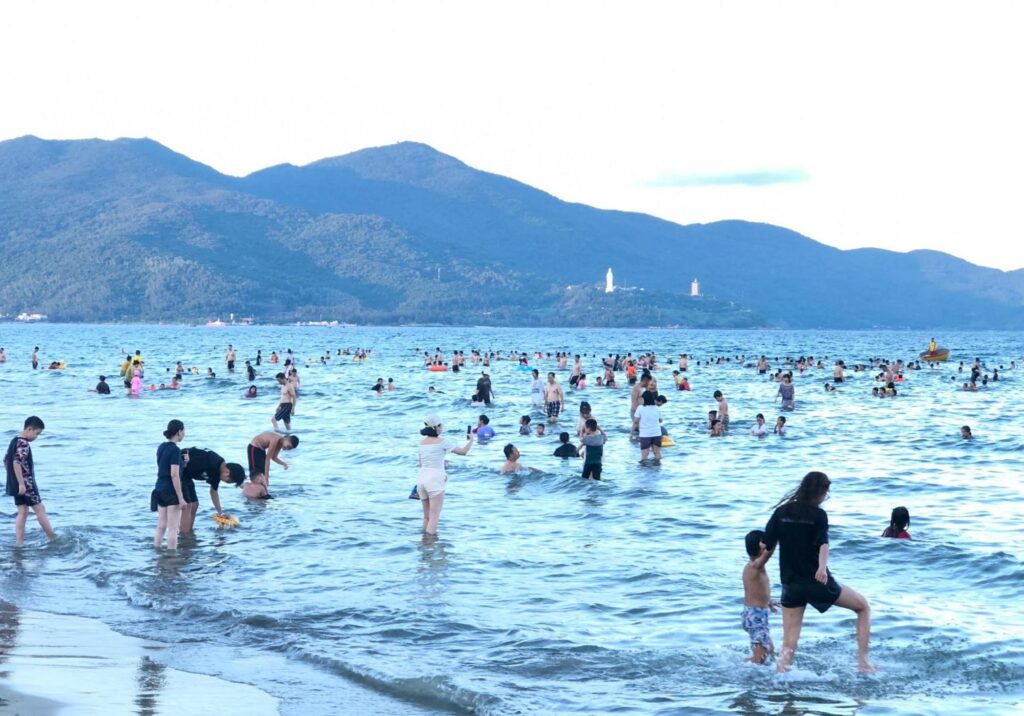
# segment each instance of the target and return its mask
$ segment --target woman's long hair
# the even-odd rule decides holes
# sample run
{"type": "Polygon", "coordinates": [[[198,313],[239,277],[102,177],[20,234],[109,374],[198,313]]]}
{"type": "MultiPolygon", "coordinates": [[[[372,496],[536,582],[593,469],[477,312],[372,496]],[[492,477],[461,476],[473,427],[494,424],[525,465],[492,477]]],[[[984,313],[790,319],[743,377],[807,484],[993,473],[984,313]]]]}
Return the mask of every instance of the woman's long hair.
{"type": "Polygon", "coordinates": [[[780,502],[775,505],[776,509],[780,507],[787,506],[800,512],[810,512],[819,505],[819,500],[829,491],[831,482],[825,472],[813,471],[806,474],[798,487],[786,495],[780,502]]]}
{"type": "Polygon", "coordinates": [[[900,506],[893,509],[891,515],[890,524],[887,531],[889,537],[896,537],[908,527],[910,523],[910,517],[908,508],[900,506]]]}

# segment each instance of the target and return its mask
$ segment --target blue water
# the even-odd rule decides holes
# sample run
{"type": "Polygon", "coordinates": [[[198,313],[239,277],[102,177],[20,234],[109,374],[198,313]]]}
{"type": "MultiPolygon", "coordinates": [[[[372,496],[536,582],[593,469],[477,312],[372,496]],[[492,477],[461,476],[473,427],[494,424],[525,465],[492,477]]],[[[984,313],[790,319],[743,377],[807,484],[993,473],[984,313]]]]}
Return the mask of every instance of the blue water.
{"type": "MultiPolygon", "coordinates": [[[[776,386],[740,364],[690,366],[691,394],[672,391],[669,371],[661,372],[665,424],[676,442],[659,468],[638,466],[639,449],[627,440],[628,391],[596,388],[597,353],[656,350],[670,368],[674,357],[823,355],[852,364],[878,356],[912,359],[931,336],[909,333],[569,330],[7,325],[0,330],[9,361],[0,367],[0,427],[12,436],[27,414],[40,414],[48,428],[34,447],[40,488],[61,540],[49,546],[31,518],[26,549],[13,549],[13,507],[5,497],[0,596],[26,608],[96,617],[125,633],[176,643],[173,666],[253,683],[281,698],[283,714],[345,712],[333,694],[352,681],[394,698],[397,709],[484,713],[789,714],[1012,713],[1024,706],[1024,572],[1019,555],[1024,494],[1024,381],[1018,369],[976,395],[960,392],[956,363],[910,373],[896,400],[872,400],[873,373],[852,373],[836,395],[820,390],[832,369],[796,376],[797,400],[786,437],[759,440],[746,434],[758,411],[774,423],[776,386]],[[832,572],[872,601],[874,677],[856,675],[852,614],[840,609],[807,616],[794,672],[785,678],[743,663],[750,649],[739,622],[744,533],[763,526],[775,502],[812,468],[831,475],[832,572]],[[154,516],[147,510],[160,434],[171,417],[186,422],[186,446],[208,447],[244,464],[247,440],[268,427],[276,400],[272,365],[259,368],[260,399],[243,401],[244,373],[227,374],[222,355],[232,342],[241,360],[290,348],[303,359],[350,346],[374,349],[365,365],[342,359],[302,369],[302,395],[293,427],[303,440],[287,471],[272,471],[273,501],[248,504],[227,485],[221,499],[243,524],[234,531],[215,531],[204,489],[195,542],[175,556],[158,556],[150,546],[154,516]],[[584,352],[591,385],[580,394],[569,390],[561,427],[573,431],[582,397],[609,433],[603,483],[581,482],[578,465],[550,457],[558,438],[518,437],[517,418],[530,411],[529,376],[504,361],[491,366],[497,403],[487,411],[499,437],[453,460],[438,541],[422,540],[419,504],[406,498],[415,480],[417,432],[426,413],[435,412],[458,434],[481,412],[467,402],[478,371],[438,375],[423,370],[419,355],[434,348],[584,352]],[[115,378],[121,349],[144,352],[148,382],[168,381],[175,360],[218,372],[217,380],[186,376],[184,388],[127,399],[115,378]],[[701,431],[715,389],[723,389],[731,404],[732,434],[712,440],[701,431]],[[896,504],[910,508],[913,542],[878,538],[896,504]],[[504,441],[512,439],[539,474],[500,476],[504,441]],[[31,371],[28,355],[39,344],[43,361],[66,359],[65,372],[31,371]],[[110,398],[86,392],[100,371],[113,378],[110,398]],[[368,389],[377,377],[394,378],[399,390],[378,398],[368,389]],[[957,433],[966,422],[978,437],[968,444],[957,433]]],[[[941,337],[958,361],[982,357],[990,366],[1022,361],[1020,333],[960,333],[941,337]]],[[[781,643],[781,619],[775,616],[773,638],[781,643]]],[[[777,563],[768,564],[777,598],[777,563]]]]}

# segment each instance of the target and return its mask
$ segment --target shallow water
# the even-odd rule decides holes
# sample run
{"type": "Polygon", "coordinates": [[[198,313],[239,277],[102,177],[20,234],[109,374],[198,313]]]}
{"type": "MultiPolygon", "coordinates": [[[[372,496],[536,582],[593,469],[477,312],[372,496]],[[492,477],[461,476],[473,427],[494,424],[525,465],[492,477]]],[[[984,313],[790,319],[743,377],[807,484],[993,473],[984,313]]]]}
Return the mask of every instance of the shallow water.
{"type": "MultiPolygon", "coordinates": [[[[40,414],[48,428],[34,448],[41,493],[62,539],[49,547],[32,519],[25,550],[13,550],[13,508],[7,497],[0,543],[5,561],[0,596],[26,608],[98,617],[121,632],[179,643],[167,657],[172,666],[253,683],[282,699],[282,713],[336,713],[338,687],[354,682],[397,699],[395,709],[489,713],[812,713],[816,714],[1011,713],[1024,703],[1024,621],[1015,607],[1024,595],[1024,572],[1018,554],[1022,505],[1024,378],[1008,369],[999,383],[975,395],[955,391],[956,364],[910,373],[896,400],[872,400],[873,373],[853,373],[837,395],[820,390],[832,369],[796,377],[797,403],[786,438],[755,439],[746,434],[757,411],[774,421],[776,385],[737,364],[690,367],[691,394],[671,390],[670,371],[661,371],[665,424],[676,443],[659,468],[638,466],[638,448],[627,441],[628,390],[568,390],[561,428],[574,431],[580,399],[588,399],[609,435],[602,483],[582,483],[579,464],[551,457],[558,438],[520,438],[517,417],[530,411],[529,376],[505,360],[490,367],[498,402],[487,411],[499,436],[452,462],[439,540],[423,542],[418,504],[406,498],[415,480],[417,432],[426,413],[436,411],[457,434],[481,412],[467,402],[479,372],[437,374],[424,371],[416,349],[512,349],[598,353],[655,350],[662,356],[825,355],[852,363],[878,356],[911,359],[931,336],[907,333],[550,330],[4,325],[0,331],[10,361],[0,367],[0,425],[12,436],[27,414],[40,414]],[[739,622],[744,533],[763,526],[775,502],[811,468],[831,475],[832,571],[872,600],[874,678],[856,676],[852,613],[808,614],[794,673],[785,678],[743,663],[750,649],[739,622]],[[268,426],[277,397],[270,364],[258,369],[261,398],[243,401],[244,373],[226,374],[222,356],[229,341],[243,359],[290,348],[303,359],[345,347],[373,347],[368,364],[342,359],[301,369],[303,390],[293,428],[303,438],[287,472],[272,470],[272,502],[248,503],[226,485],[221,499],[243,524],[233,531],[215,531],[203,486],[196,541],[176,556],[157,556],[149,546],[154,519],[147,502],[155,477],[154,454],[167,419],[186,422],[185,446],[207,447],[244,464],[247,440],[268,426]],[[186,376],[184,388],[126,399],[115,377],[122,349],[144,352],[148,382],[168,381],[175,361],[218,371],[218,380],[186,376]],[[717,388],[731,400],[732,432],[711,440],[700,430],[717,388]],[[511,438],[540,474],[500,476],[501,448],[511,438]],[[910,508],[913,542],[878,538],[896,504],[910,508]],[[66,372],[30,371],[31,346],[40,345],[43,361],[65,359],[66,372]],[[378,398],[368,389],[377,377],[393,377],[400,390],[378,398]],[[87,393],[99,372],[112,376],[110,397],[87,393]],[[971,424],[978,438],[967,444],[957,437],[960,424],[971,424]]],[[[1022,333],[965,333],[943,336],[956,361],[980,356],[993,366],[1021,360],[1022,333]]],[[[598,375],[596,358],[586,359],[591,381],[598,375]]],[[[773,617],[774,639],[781,642],[781,619],[773,617]]],[[[777,565],[768,564],[778,597],[777,565]]]]}

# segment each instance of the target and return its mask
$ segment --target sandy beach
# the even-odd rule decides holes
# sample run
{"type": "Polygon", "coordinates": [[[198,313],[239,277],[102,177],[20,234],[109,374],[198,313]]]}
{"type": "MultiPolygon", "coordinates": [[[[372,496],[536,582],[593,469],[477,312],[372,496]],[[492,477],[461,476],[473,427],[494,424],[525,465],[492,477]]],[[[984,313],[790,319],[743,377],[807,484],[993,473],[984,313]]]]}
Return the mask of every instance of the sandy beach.
{"type": "Polygon", "coordinates": [[[246,714],[250,716],[270,716],[278,713],[278,700],[255,687],[166,667],[159,658],[166,645],[118,634],[97,620],[23,610],[7,603],[0,603],[0,706],[4,713],[28,716],[106,714],[138,714],[142,716],[156,716],[160,714],[246,714]]]}

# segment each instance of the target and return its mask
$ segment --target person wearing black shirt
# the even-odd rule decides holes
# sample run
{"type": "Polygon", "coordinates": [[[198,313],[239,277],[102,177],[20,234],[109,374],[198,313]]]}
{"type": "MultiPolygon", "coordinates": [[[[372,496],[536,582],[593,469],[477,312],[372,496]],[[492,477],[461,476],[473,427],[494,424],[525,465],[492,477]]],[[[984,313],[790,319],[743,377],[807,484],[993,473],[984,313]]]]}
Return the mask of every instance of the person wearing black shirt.
{"type": "Polygon", "coordinates": [[[861,672],[871,672],[875,669],[868,661],[868,647],[870,632],[870,607],[866,598],[848,586],[840,586],[828,569],[829,542],[827,514],[820,506],[829,495],[830,479],[823,472],[809,472],[803,479],[799,487],[777,505],[765,529],[764,546],[771,553],[778,544],[780,551],[780,580],[782,584],[783,630],[783,645],[777,665],[779,673],[790,670],[798,642],[807,603],[824,614],[833,604],[855,611],[857,618],[858,667],[861,672]]]}
{"type": "Polygon", "coordinates": [[[182,451],[185,466],[182,475],[183,490],[187,501],[187,506],[182,512],[180,531],[185,534],[192,531],[198,507],[198,498],[195,488],[195,481],[206,481],[210,487],[210,497],[218,515],[224,515],[219,498],[218,488],[223,483],[233,483],[238,488],[245,482],[245,470],[240,464],[228,463],[219,455],[212,451],[193,447],[182,451]],[[188,484],[189,488],[184,487],[188,484]]]}
{"type": "Polygon", "coordinates": [[[554,454],[555,457],[564,458],[579,457],[577,447],[570,443],[570,436],[568,432],[561,432],[559,436],[560,442],[559,447],[555,449],[554,454]]]}
{"type": "Polygon", "coordinates": [[[110,388],[106,382],[106,377],[101,375],[97,384],[95,390],[98,394],[110,394],[110,388]]]}
{"type": "Polygon", "coordinates": [[[488,406],[491,404],[493,393],[490,377],[487,372],[483,372],[481,377],[477,382],[477,389],[476,393],[473,397],[473,402],[482,402],[488,406]]]}

